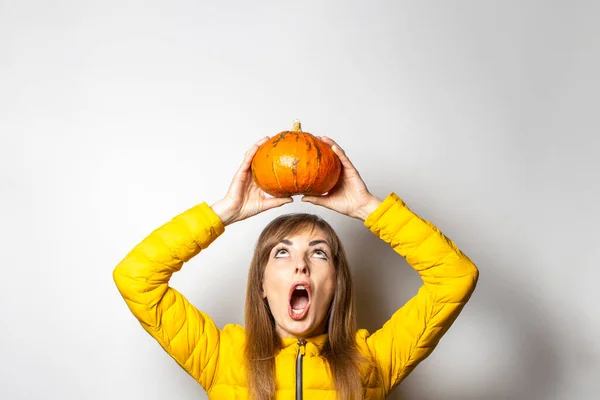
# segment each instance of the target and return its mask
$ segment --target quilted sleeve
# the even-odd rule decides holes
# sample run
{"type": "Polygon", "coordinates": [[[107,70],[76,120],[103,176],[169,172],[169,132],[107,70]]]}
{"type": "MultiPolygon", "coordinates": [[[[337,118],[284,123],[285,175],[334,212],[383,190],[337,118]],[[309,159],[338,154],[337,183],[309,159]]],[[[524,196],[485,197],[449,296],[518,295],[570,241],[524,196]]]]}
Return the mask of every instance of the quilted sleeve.
{"type": "Polygon", "coordinates": [[[392,192],[365,221],[365,225],[376,235],[387,243],[409,263],[421,276],[423,283],[417,294],[395,313],[382,327],[367,338],[367,346],[380,369],[387,393],[400,382],[423,360],[430,354],[457,317],[474,290],[478,279],[478,270],[468,257],[461,252],[452,241],[445,236],[432,224],[413,213],[397,195],[392,192]]]}
{"type": "Polygon", "coordinates": [[[179,271],[185,263],[204,249],[224,231],[224,226],[219,218],[206,203],[202,203],[178,215],[151,233],[129,252],[113,271],[113,277],[117,287],[130,310],[144,328],[178,364],[199,382],[208,391],[214,378],[219,354],[220,331],[209,317],[189,303],[183,295],[169,286],[169,281],[173,273],[179,271]]]}

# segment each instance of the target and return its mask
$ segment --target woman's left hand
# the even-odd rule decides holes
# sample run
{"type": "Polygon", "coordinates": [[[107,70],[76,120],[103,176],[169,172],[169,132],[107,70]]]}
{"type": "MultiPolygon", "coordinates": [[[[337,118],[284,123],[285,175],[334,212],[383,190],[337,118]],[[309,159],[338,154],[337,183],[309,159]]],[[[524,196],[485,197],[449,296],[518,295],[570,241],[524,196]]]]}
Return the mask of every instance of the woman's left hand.
{"type": "Polygon", "coordinates": [[[331,147],[334,152],[340,159],[342,168],[339,180],[336,185],[328,194],[321,196],[310,196],[306,195],[302,197],[302,201],[325,207],[351,217],[364,220],[374,211],[381,202],[379,198],[370,193],[362,178],[345,153],[336,142],[325,136],[319,138],[331,147]]]}

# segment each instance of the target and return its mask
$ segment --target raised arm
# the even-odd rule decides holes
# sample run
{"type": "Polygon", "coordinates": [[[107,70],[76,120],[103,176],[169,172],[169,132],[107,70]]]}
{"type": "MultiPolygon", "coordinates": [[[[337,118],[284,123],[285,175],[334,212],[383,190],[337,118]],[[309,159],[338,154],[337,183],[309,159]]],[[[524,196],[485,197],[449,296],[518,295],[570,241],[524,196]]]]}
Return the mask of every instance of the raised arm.
{"type": "Polygon", "coordinates": [[[183,295],[169,286],[169,281],[173,273],[179,271],[185,263],[204,249],[224,231],[224,224],[205,202],[177,216],[154,231],[132,249],[113,271],[114,280],[128,307],[143,327],[177,363],[198,381],[208,391],[216,368],[220,332],[212,320],[187,301],[183,295]]]}
{"type": "Polygon", "coordinates": [[[375,234],[390,245],[398,253],[420,274],[423,284],[416,295],[393,314],[392,318],[380,329],[366,339],[368,348],[379,365],[385,387],[389,391],[400,382],[423,360],[432,352],[443,335],[450,327],[472,294],[478,279],[478,270],[468,257],[461,252],[452,241],[445,236],[432,224],[413,213],[397,195],[391,193],[365,221],[365,225],[375,234]]]}
{"type": "Polygon", "coordinates": [[[188,302],[185,297],[169,285],[172,274],[180,270],[185,263],[205,249],[224,231],[225,226],[250,217],[266,210],[291,202],[292,198],[267,198],[253,181],[250,168],[252,159],[259,146],[266,141],[268,137],[256,143],[247,153],[232,181],[226,196],[210,206],[206,203],[202,203],[180,214],[151,233],[129,252],[113,271],[113,277],[119,291],[133,314],[145,329],[175,361],[209,391],[218,367],[220,331],[209,317],[188,302]]]}
{"type": "Polygon", "coordinates": [[[409,374],[420,361],[427,357],[456,318],[474,290],[478,277],[478,271],[474,264],[446,237],[432,224],[415,215],[396,194],[391,193],[382,201],[371,194],[358,172],[342,149],[331,138],[323,137],[340,159],[343,168],[339,183],[326,196],[304,196],[302,200],[323,206],[348,216],[362,220],[371,231],[394,248],[421,276],[424,283],[417,295],[395,313],[381,329],[369,336],[364,331],[364,343],[380,369],[386,391],[390,390],[409,374]]]}

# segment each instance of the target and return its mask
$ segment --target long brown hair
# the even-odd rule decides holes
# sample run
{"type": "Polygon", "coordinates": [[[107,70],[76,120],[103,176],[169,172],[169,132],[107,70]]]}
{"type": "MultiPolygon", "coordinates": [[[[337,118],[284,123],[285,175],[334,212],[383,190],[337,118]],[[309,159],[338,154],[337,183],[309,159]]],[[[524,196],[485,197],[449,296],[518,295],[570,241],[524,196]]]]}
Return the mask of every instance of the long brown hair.
{"type": "Polygon", "coordinates": [[[268,224],[261,233],[256,244],[249,271],[245,307],[245,317],[246,339],[245,354],[251,395],[254,400],[271,400],[275,398],[275,356],[281,348],[281,341],[275,329],[275,322],[266,300],[261,295],[265,268],[272,248],[283,239],[305,229],[321,228],[331,246],[336,273],[336,281],[333,299],[327,316],[326,327],[328,337],[322,349],[322,354],[328,362],[338,394],[338,399],[361,399],[363,395],[359,366],[362,359],[356,347],[355,339],[356,327],[356,315],[353,283],[342,243],[332,227],[320,217],[312,214],[297,213],[279,216],[268,224]]]}

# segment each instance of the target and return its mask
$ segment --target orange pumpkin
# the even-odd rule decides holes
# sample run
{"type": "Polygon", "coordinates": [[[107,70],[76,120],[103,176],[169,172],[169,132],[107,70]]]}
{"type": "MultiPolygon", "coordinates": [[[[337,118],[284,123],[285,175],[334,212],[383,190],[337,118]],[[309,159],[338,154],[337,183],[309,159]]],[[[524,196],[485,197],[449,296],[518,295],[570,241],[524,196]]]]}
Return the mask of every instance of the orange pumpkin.
{"type": "Polygon", "coordinates": [[[294,195],[321,195],[332,189],[338,181],[341,171],[341,164],[339,159],[328,144],[317,138],[308,132],[302,132],[300,122],[295,120],[291,131],[283,131],[273,137],[259,148],[252,161],[252,172],[255,183],[265,192],[276,197],[282,197],[294,195]]]}

